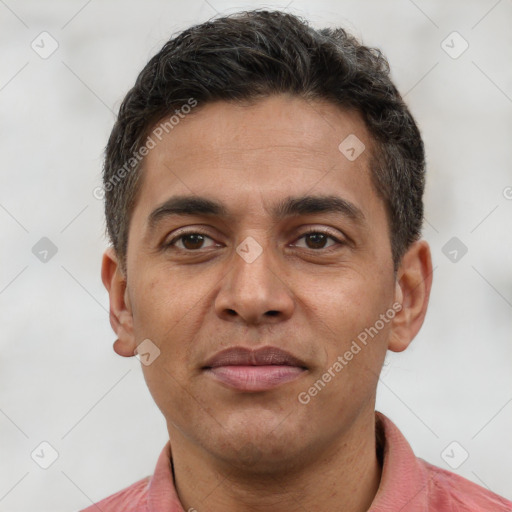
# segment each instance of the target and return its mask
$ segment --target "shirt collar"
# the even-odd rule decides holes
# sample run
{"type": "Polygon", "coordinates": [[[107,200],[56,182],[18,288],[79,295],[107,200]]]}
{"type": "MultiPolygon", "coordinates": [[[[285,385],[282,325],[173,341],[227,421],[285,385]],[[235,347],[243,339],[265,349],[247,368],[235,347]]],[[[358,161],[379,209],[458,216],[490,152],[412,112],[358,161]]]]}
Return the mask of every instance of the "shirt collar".
{"type": "Polygon", "coordinates": [[[169,440],[158,458],[157,464],[149,485],[148,494],[148,512],[184,512],[183,508],[176,491],[172,465],[172,452],[169,440]]]}
{"type": "Polygon", "coordinates": [[[377,438],[381,437],[383,441],[383,461],[380,485],[369,510],[373,512],[388,512],[400,510],[407,510],[407,512],[428,511],[428,492],[429,479],[425,468],[414,454],[412,449],[403,435],[390,419],[381,413],[376,411],[376,422],[377,438]]]}

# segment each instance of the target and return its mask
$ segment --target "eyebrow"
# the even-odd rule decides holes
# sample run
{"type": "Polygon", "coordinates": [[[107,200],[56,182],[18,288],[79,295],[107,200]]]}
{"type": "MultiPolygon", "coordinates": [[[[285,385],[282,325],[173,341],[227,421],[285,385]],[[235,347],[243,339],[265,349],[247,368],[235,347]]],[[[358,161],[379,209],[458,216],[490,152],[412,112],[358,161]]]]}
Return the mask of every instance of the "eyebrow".
{"type": "MultiPolygon", "coordinates": [[[[271,214],[274,220],[280,220],[291,216],[308,215],[323,213],[331,214],[338,213],[345,216],[359,224],[363,224],[365,220],[362,210],[352,203],[340,197],[332,195],[308,195],[306,196],[292,197],[290,196],[279,201],[271,210],[271,214]]],[[[159,222],[166,218],[174,215],[181,216],[196,216],[217,217],[227,219],[232,217],[224,204],[205,197],[184,195],[171,197],[158,207],[149,215],[147,224],[149,232],[153,231],[159,222]]]]}

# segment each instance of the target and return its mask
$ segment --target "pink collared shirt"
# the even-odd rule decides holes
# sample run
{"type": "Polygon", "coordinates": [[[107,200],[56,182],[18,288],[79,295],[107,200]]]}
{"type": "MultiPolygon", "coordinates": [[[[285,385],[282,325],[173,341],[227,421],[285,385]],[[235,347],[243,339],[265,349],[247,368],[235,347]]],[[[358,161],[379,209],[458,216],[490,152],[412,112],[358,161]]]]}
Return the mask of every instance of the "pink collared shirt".
{"type": "MultiPolygon", "coordinates": [[[[384,444],[382,473],[379,488],[368,512],[512,512],[512,503],[456,474],[437,467],[415,456],[407,441],[395,425],[381,413],[376,412],[383,429],[384,444]]],[[[172,469],[170,461],[170,443],[168,442],[159,457],[153,476],[144,478],[125,489],[81,511],[82,512],[184,512],[174,486],[172,469]]]]}

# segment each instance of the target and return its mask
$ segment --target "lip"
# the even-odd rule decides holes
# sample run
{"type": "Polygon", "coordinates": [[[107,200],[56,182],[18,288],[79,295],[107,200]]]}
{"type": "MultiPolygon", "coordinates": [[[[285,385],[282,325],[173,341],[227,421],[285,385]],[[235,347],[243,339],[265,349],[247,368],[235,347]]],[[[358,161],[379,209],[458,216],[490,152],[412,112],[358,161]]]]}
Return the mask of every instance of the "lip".
{"type": "Polygon", "coordinates": [[[204,364],[203,371],[219,382],[229,387],[244,391],[250,391],[254,392],[268,390],[293,380],[303,375],[307,368],[303,361],[289,353],[276,347],[268,346],[253,350],[241,346],[229,348],[217,353],[204,364]]]}

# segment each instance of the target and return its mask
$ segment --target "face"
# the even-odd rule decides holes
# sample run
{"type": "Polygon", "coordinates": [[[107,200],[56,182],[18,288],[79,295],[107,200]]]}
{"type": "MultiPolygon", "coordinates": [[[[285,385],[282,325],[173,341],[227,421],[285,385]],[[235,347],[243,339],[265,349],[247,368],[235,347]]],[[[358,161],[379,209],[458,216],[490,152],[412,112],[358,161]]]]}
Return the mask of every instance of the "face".
{"type": "Polygon", "coordinates": [[[403,291],[393,269],[389,228],[384,204],[373,188],[368,167],[372,141],[359,114],[344,111],[333,105],[286,96],[273,96],[248,107],[221,102],[205,105],[181,121],[146,155],[143,181],[130,224],[125,282],[118,271],[119,281],[110,291],[114,310],[113,326],[119,337],[117,352],[131,356],[135,347],[146,339],[161,352],[150,364],[142,366],[149,390],[167,421],[171,444],[179,438],[201,453],[223,461],[274,467],[306,459],[340,438],[362,415],[373,413],[378,376],[400,315],[392,305],[403,300],[403,291]],[[354,160],[350,148],[343,153],[338,145],[353,133],[367,148],[354,160]],[[248,350],[218,357],[219,352],[236,347],[248,350]],[[123,299],[112,300],[116,285],[123,299]],[[256,356],[251,351],[271,347],[256,356]]]}

